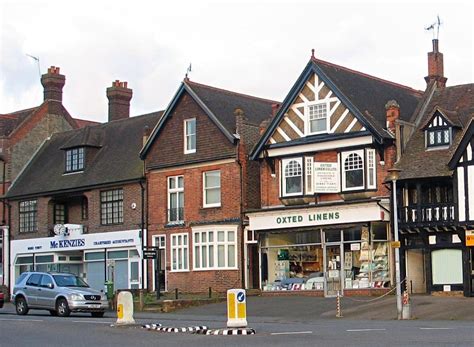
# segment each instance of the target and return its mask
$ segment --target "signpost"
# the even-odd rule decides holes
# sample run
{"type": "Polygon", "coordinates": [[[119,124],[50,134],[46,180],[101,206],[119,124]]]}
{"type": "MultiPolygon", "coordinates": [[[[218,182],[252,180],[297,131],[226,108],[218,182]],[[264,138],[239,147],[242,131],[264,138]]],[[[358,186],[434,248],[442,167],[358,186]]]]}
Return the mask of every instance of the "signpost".
{"type": "Polygon", "coordinates": [[[154,260],[155,262],[155,286],[156,290],[157,300],[159,300],[161,295],[160,290],[160,286],[159,267],[161,264],[160,254],[160,250],[158,246],[153,246],[149,247],[144,247],[142,251],[143,251],[143,259],[150,260],[154,260]]]}

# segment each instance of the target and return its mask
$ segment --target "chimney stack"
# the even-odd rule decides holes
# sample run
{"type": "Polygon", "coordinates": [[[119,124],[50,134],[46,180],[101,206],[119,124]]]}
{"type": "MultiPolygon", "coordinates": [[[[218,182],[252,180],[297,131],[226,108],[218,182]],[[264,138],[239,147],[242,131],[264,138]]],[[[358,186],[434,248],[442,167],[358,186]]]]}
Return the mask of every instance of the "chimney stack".
{"type": "Polygon", "coordinates": [[[60,67],[51,66],[46,74],[41,75],[41,82],[44,88],[44,101],[49,100],[54,100],[62,102],[62,90],[65,84],[65,76],[60,74],[60,67]]]}
{"type": "Polygon", "coordinates": [[[435,81],[438,88],[445,88],[447,79],[448,78],[444,77],[443,54],[439,52],[439,43],[438,39],[432,39],[433,47],[433,51],[428,53],[428,76],[424,77],[428,85],[431,81],[435,81]]]}
{"type": "Polygon", "coordinates": [[[111,121],[129,118],[130,114],[130,101],[133,95],[132,90],[127,87],[127,82],[122,82],[118,80],[112,82],[112,86],[107,88],[106,95],[109,100],[108,119],[109,123],[111,121]]]}
{"type": "Polygon", "coordinates": [[[387,102],[385,106],[386,110],[386,123],[387,129],[391,134],[395,135],[396,121],[399,119],[400,115],[400,107],[396,100],[391,100],[387,102]]]}

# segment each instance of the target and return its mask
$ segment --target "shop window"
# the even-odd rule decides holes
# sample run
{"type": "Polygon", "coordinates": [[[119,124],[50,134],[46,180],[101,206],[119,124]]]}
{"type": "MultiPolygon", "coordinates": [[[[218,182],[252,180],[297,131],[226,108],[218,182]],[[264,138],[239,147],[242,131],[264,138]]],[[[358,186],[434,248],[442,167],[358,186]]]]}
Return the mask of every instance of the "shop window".
{"type": "Polygon", "coordinates": [[[104,225],[119,224],[123,223],[123,189],[115,189],[113,190],[103,191],[100,193],[101,199],[101,224],[104,225]]]}
{"type": "Polygon", "coordinates": [[[105,254],[102,250],[102,252],[91,252],[85,253],[84,257],[85,261],[91,261],[104,260],[105,258],[105,254]]]}
{"type": "Polygon", "coordinates": [[[168,177],[168,221],[171,223],[181,223],[184,219],[184,176],[174,176],[172,177],[168,177]]]}
{"type": "Polygon", "coordinates": [[[358,190],[364,188],[364,169],[363,150],[358,150],[358,151],[342,153],[343,171],[343,178],[342,182],[343,190],[349,191],[350,190],[358,190]]]}
{"type": "Polygon", "coordinates": [[[40,256],[36,256],[35,258],[35,262],[38,263],[53,263],[54,261],[54,256],[52,255],[42,255],[40,256]]]}
{"type": "Polygon", "coordinates": [[[27,201],[21,201],[19,204],[19,232],[33,232],[37,231],[37,200],[31,200],[27,201]]]}
{"type": "Polygon", "coordinates": [[[109,251],[107,254],[107,259],[128,259],[128,251],[126,250],[121,250],[119,251],[109,251]]]}
{"type": "Polygon", "coordinates": [[[66,165],[65,170],[67,173],[80,171],[84,169],[84,149],[85,148],[81,147],[80,148],[76,148],[70,149],[66,151],[66,165]]]}
{"type": "Polygon", "coordinates": [[[182,234],[175,234],[171,235],[171,249],[172,267],[172,271],[189,271],[188,260],[188,234],[184,233],[182,234]]]}
{"type": "Polygon", "coordinates": [[[193,231],[194,259],[194,269],[198,270],[219,269],[236,269],[237,257],[236,247],[237,249],[236,229],[232,230],[222,230],[216,229],[212,230],[193,231]]]}
{"type": "Polygon", "coordinates": [[[66,222],[66,208],[65,204],[61,204],[57,203],[58,204],[54,204],[54,224],[65,224],[66,222]]]}
{"type": "Polygon", "coordinates": [[[194,118],[192,119],[188,119],[184,121],[184,152],[185,154],[194,153],[196,152],[196,119],[194,118]]]}
{"type": "Polygon", "coordinates": [[[217,207],[221,206],[221,173],[219,169],[215,171],[203,172],[203,205],[206,209],[206,207],[217,207]]]}
{"type": "Polygon", "coordinates": [[[455,284],[463,284],[463,272],[462,255],[462,251],[458,249],[441,249],[439,250],[435,250],[431,252],[432,268],[432,281],[434,285],[455,284]]]}
{"type": "Polygon", "coordinates": [[[282,159],[282,173],[283,171],[282,184],[282,196],[289,196],[302,195],[303,191],[303,181],[302,158],[295,158],[291,159],[282,159]]]}
{"type": "Polygon", "coordinates": [[[33,256],[27,256],[23,257],[18,257],[15,264],[19,265],[22,264],[32,264],[33,262],[33,256]]]}
{"type": "Polygon", "coordinates": [[[328,104],[325,100],[324,102],[320,102],[316,104],[310,105],[306,108],[307,116],[307,135],[311,135],[323,133],[328,133],[328,104]]]}

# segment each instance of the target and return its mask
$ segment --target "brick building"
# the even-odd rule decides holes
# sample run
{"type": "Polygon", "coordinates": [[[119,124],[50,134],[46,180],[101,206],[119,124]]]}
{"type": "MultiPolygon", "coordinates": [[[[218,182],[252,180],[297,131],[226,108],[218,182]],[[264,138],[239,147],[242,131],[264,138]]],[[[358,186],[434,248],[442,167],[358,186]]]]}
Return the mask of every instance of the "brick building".
{"type": "Polygon", "coordinates": [[[247,247],[259,248],[260,273],[248,276],[259,278],[259,286],[267,292],[306,290],[314,295],[334,296],[338,293],[345,295],[370,294],[390,286],[394,277],[392,253],[389,243],[392,237],[389,225],[390,213],[389,191],[383,183],[388,169],[392,168],[397,156],[395,144],[396,120],[408,120],[414,111],[422,92],[315,58],[313,55],[283,102],[282,106],[251,154],[251,158],[259,161],[261,172],[261,208],[247,213],[249,220],[249,234],[253,235],[247,247]]]}
{"type": "Polygon", "coordinates": [[[128,88],[126,82],[115,81],[107,90],[109,101],[109,122],[53,134],[47,139],[12,185],[6,196],[11,211],[9,221],[11,233],[10,256],[11,285],[22,272],[30,270],[71,272],[86,278],[92,287],[102,289],[106,280],[114,281],[115,289],[140,288],[144,280],[142,274],[144,263],[140,260],[142,247],[146,243],[145,214],[145,187],[143,164],[138,154],[143,144],[143,135],[145,130],[154,126],[160,117],[160,112],[129,118],[129,112],[132,90],[128,88]]]}
{"type": "MultiPolygon", "coordinates": [[[[210,288],[219,291],[242,286],[244,263],[243,250],[244,238],[243,232],[244,224],[243,213],[246,209],[259,207],[259,169],[257,163],[249,161],[248,154],[258,139],[260,124],[271,117],[274,102],[195,83],[185,79],[141,152],[146,167],[149,205],[148,214],[148,244],[160,247],[161,259],[158,269],[161,289],[172,290],[176,288],[188,292],[203,292],[210,288]]],[[[150,288],[156,288],[154,267],[150,265],[150,288]]]]}
{"type": "MultiPolygon", "coordinates": [[[[60,73],[60,68],[51,66],[47,73],[42,75],[41,82],[44,88],[44,100],[39,106],[0,115],[0,178],[1,182],[0,193],[3,197],[9,187],[44,141],[54,133],[78,128],[97,123],[73,118],[62,103],[62,90],[65,84],[65,76],[60,73]]],[[[0,285],[8,283],[8,277],[3,275],[9,273],[3,269],[4,264],[8,264],[8,246],[9,232],[6,226],[8,214],[8,207],[2,200],[0,210],[0,219],[2,227],[0,234],[0,285]]]]}

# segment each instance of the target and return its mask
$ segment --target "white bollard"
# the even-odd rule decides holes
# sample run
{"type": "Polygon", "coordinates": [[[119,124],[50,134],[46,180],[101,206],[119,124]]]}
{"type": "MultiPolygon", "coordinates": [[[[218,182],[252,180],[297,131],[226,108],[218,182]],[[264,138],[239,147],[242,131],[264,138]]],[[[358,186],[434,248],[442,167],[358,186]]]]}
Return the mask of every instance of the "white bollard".
{"type": "Polygon", "coordinates": [[[132,293],[127,291],[123,291],[118,294],[117,301],[117,320],[116,325],[120,325],[135,324],[133,316],[133,298],[132,293]]]}
{"type": "Polygon", "coordinates": [[[227,300],[228,314],[227,327],[232,328],[246,328],[248,324],[246,318],[246,293],[244,289],[231,289],[227,291],[227,300]]]}

